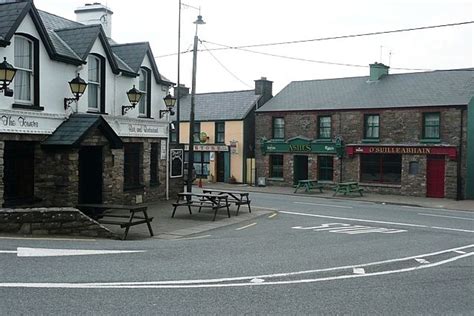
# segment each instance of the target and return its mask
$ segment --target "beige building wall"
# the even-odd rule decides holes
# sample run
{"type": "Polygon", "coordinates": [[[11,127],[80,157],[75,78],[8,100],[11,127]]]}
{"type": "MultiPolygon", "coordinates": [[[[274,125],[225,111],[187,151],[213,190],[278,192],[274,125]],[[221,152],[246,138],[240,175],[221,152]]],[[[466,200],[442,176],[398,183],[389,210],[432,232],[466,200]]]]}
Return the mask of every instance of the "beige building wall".
{"type": "MultiPolygon", "coordinates": [[[[235,154],[230,153],[230,176],[234,176],[237,182],[243,182],[244,177],[243,172],[243,137],[244,139],[243,121],[225,121],[225,145],[229,146],[232,141],[237,141],[237,153],[235,154]]],[[[205,132],[209,138],[206,144],[215,144],[215,121],[210,122],[201,122],[201,132],[205,132]]],[[[180,143],[185,144],[189,143],[189,122],[184,122],[180,124],[180,143]]],[[[208,180],[215,181],[217,172],[216,167],[217,162],[215,160],[210,162],[210,173],[213,177],[208,180]]]]}

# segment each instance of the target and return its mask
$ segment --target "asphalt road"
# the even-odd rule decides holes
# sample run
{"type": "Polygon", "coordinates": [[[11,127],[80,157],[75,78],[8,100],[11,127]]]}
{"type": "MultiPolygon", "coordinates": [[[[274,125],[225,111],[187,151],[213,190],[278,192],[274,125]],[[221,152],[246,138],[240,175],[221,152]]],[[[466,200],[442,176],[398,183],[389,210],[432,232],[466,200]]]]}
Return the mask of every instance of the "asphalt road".
{"type": "Polygon", "coordinates": [[[181,240],[148,239],[140,241],[21,239],[0,238],[0,315],[33,314],[115,314],[194,314],[351,314],[474,314],[474,213],[469,212],[396,206],[344,200],[331,200],[308,197],[251,193],[253,206],[275,210],[272,214],[247,223],[222,228],[181,240]],[[80,250],[141,251],[130,253],[35,257],[43,253],[37,248],[80,250]]]}

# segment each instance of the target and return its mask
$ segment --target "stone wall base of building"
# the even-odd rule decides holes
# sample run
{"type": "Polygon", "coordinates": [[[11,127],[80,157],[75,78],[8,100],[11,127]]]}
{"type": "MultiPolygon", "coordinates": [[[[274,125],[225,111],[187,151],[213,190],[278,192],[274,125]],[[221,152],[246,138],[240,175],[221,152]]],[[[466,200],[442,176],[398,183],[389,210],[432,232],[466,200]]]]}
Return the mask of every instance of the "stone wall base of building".
{"type": "Polygon", "coordinates": [[[0,233],[5,233],[27,235],[66,235],[71,236],[94,237],[119,239],[119,237],[108,229],[87,216],[77,209],[73,208],[31,208],[27,209],[0,209],[0,233]]]}

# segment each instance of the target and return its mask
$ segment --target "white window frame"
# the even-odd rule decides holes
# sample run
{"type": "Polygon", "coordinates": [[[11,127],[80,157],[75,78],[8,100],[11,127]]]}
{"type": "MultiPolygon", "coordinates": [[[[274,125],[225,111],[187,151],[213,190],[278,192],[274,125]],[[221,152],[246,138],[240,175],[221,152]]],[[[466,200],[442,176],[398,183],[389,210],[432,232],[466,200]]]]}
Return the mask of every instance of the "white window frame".
{"type": "Polygon", "coordinates": [[[91,91],[91,86],[97,86],[97,92],[96,107],[92,107],[91,104],[91,97],[88,93],[88,109],[92,111],[100,111],[101,91],[102,87],[101,78],[102,74],[101,73],[101,59],[96,56],[92,55],[88,55],[88,65],[90,66],[93,60],[97,61],[98,75],[98,81],[93,81],[90,76],[89,72],[90,68],[88,67],[88,92],[90,91],[91,91]]]}
{"type": "Polygon", "coordinates": [[[147,116],[148,93],[148,72],[146,69],[142,68],[140,69],[139,84],[139,89],[142,93],[142,95],[140,101],[138,105],[138,110],[139,116],[143,116],[141,117],[147,116]],[[142,85],[143,82],[143,87],[142,85]]]}
{"type": "Polygon", "coordinates": [[[14,79],[14,91],[16,91],[14,94],[15,98],[15,102],[23,103],[28,104],[33,104],[34,98],[34,71],[33,73],[34,67],[34,45],[33,41],[25,37],[20,35],[15,35],[15,45],[17,40],[23,40],[27,42],[30,46],[30,59],[31,69],[25,68],[18,66],[16,59],[15,51],[14,54],[14,59],[15,67],[17,71],[16,79],[14,79]],[[18,85],[19,73],[29,73],[28,79],[29,77],[30,99],[17,99],[21,95],[19,86],[18,85]]]}

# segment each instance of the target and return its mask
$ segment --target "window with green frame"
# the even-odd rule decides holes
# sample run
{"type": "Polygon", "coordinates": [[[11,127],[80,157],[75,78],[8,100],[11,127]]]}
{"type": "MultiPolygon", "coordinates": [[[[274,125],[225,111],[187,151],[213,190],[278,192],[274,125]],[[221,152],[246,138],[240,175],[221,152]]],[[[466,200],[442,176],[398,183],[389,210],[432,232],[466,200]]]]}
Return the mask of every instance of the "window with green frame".
{"type": "Polygon", "coordinates": [[[199,143],[201,142],[200,139],[201,126],[200,122],[195,122],[194,125],[193,138],[194,143],[200,144],[199,143]]]}
{"type": "Polygon", "coordinates": [[[379,139],[379,127],[380,129],[379,120],[379,115],[377,114],[368,114],[364,115],[364,138],[367,139],[379,139]]]}
{"type": "Polygon", "coordinates": [[[318,116],[318,139],[330,139],[331,137],[331,116],[318,116]]]}
{"type": "Polygon", "coordinates": [[[434,113],[424,113],[423,116],[423,138],[426,139],[439,139],[440,137],[440,115],[439,111],[434,113]]]}
{"type": "Polygon", "coordinates": [[[218,144],[224,144],[225,142],[225,122],[216,122],[215,125],[215,142],[218,144]]]}
{"type": "Polygon", "coordinates": [[[273,178],[283,178],[283,155],[270,155],[270,177],[273,178]]]}
{"type": "Polygon", "coordinates": [[[334,170],[333,161],[334,161],[333,156],[318,156],[318,180],[327,181],[333,181],[333,174],[334,170]]]}

